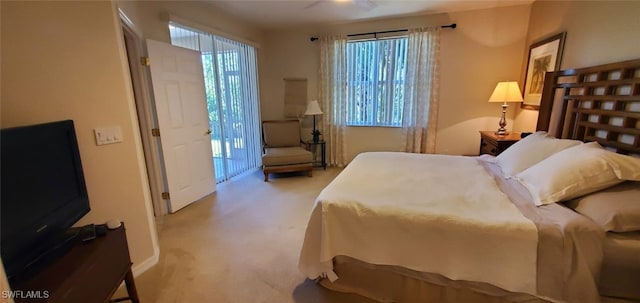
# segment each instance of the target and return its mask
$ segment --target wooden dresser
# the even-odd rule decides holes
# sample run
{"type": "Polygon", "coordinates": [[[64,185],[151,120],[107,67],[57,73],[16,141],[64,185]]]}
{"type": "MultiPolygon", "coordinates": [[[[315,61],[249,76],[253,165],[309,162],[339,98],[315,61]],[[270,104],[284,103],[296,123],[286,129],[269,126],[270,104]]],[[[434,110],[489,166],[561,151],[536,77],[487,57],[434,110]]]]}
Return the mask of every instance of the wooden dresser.
{"type": "Polygon", "coordinates": [[[521,139],[520,133],[509,133],[504,136],[499,136],[495,134],[495,131],[480,131],[481,139],[480,144],[479,155],[488,154],[496,156],[521,139]]]}
{"type": "Polygon", "coordinates": [[[41,292],[46,291],[46,298],[36,300],[16,297],[14,302],[80,302],[87,303],[110,302],[111,298],[121,283],[125,281],[130,301],[134,303],[139,302],[131,269],[131,265],[124,225],[116,229],[107,231],[106,235],[98,237],[93,240],[75,245],[64,255],[27,280],[12,285],[12,290],[26,292],[30,291],[41,292]]]}

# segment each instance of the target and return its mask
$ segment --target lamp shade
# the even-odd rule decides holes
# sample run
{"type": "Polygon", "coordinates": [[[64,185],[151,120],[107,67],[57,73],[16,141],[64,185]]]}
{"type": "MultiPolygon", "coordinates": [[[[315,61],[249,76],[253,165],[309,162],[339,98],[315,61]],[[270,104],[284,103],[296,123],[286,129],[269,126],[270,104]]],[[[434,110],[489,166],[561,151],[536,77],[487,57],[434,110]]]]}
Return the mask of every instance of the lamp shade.
{"type": "Polygon", "coordinates": [[[319,104],[317,100],[311,100],[307,105],[306,111],[305,111],[304,115],[318,115],[323,114],[323,113],[320,108],[319,104]]]}
{"type": "Polygon", "coordinates": [[[513,81],[511,82],[500,82],[498,83],[489,99],[489,102],[522,102],[523,100],[522,95],[517,82],[513,81]]]}

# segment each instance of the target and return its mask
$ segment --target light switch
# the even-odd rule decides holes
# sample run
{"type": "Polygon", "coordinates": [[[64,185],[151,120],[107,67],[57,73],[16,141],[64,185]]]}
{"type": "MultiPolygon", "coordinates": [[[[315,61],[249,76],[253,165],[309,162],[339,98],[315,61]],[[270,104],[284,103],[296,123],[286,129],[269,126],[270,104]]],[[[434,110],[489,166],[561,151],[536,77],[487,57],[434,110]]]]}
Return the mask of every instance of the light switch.
{"type": "Polygon", "coordinates": [[[118,143],[122,142],[122,132],[121,127],[117,126],[113,126],[111,127],[95,128],[94,131],[96,141],[96,145],[100,146],[101,145],[111,144],[118,143]]]}

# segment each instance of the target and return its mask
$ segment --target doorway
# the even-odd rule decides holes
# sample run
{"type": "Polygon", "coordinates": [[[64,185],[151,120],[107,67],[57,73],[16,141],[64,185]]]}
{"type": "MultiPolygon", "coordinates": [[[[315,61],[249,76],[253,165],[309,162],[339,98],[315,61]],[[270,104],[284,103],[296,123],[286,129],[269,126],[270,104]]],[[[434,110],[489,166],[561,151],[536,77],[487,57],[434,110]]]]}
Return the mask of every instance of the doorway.
{"type": "Polygon", "coordinates": [[[213,153],[216,181],[219,183],[250,170],[257,168],[261,165],[260,128],[260,121],[257,76],[257,56],[255,48],[240,42],[198,31],[170,21],[169,26],[172,44],[178,46],[199,51],[201,56],[205,81],[205,87],[211,134],[211,141],[213,153]]]}
{"type": "Polygon", "coordinates": [[[168,214],[168,208],[167,201],[162,198],[162,194],[167,187],[163,173],[162,160],[161,162],[162,152],[157,137],[152,137],[152,130],[157,123],[156,118],[155,111],[150,100],[149,81],[141,59],[143,58],[144,50],[142,40],[134,30],[121,15],[121,24],[129,68],[138,119],[138,126],[140,131],[145,159],[145,163],[152,201],[155,218],[158,229],[162,226],[162,219],[164,215],[168,214]]]}

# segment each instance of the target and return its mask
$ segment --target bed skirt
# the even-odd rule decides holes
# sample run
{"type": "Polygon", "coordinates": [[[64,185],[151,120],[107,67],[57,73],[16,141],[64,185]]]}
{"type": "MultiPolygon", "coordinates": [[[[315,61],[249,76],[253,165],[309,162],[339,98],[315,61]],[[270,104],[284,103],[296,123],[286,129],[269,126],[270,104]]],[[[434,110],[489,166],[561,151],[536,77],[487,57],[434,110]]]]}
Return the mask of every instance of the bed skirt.
{"type": "Polygon", "coordinates": [[[466,303],[496,303],[525,302],[529,303],[552,302],[527,294],[510,292],[485,283],[462,281],[453,281],[441,275],[419,272],[396,266],[375,265],[344,256],[334,257],[334,270],[339,277],[335,282],[331,282],[327,279],[320,279],[320,284],[330,290],[348,293],[354,293],[378,302],[427,303],[466,303]]]}

